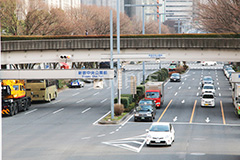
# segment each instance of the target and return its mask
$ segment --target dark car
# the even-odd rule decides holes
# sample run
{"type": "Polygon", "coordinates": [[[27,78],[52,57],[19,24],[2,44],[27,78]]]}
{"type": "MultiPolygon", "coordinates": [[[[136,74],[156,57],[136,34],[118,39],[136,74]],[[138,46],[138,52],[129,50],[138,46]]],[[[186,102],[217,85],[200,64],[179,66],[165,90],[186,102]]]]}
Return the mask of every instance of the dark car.
{"type": "Polygon", "coordinates": [[[203,76],[202,83],[202,87],[206,84],[210,84],[214,85],[214,82],[211,76],[205,76],[204,78],[203,76]]]}
{"type": "Polygon", "coordinates": [[[156,107],[156,105],[154,101],[155,100],[147,99],[142,99],[139,101],[139,105],[154,105],[152,106],[156,107]]]}
{"type": "Polygon", "coordinates": [[[140,105],[136,107],[134,115],[134,121],[138,121],[147,120],[153,122],[153,119],[155,119],[156,111],[156,107],[155,107],[152,105],[140,105]]]}
{"type": "Polygon", "coordinates": [[[170,81],[172,82],[172,81],[176,82],[180,82],[181,80],[181,75],[178,73],[172,73],[170,77],[170,81]]]}

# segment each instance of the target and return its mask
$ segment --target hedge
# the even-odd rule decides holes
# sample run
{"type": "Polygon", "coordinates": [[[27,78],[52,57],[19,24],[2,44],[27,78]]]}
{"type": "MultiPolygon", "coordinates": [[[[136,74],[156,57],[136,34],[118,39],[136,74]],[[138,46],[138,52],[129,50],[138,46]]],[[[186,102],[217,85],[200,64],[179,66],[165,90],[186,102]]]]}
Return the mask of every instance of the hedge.
{"type": "MultiPolygon", "coordinates": [[[[128,108],[129,106],[129,98],[127,97],[121,97],[121,104],[125,105],[124,106],[124,108],[128,108]]],[[[114,101],[114,103],[118,103],[118,98],[115,98],[114,101]]]]}
{"type": "MultiPolygon", "coordinates": [[[[206,34],[161,34],[163,35],[155,34],[147,34],[143,35],[135,34],[137,35],[132,34],[126,35],[121,35],[121,38],[240,38],[240,34],[228,33],[220,33],[222,34],[216,33],[210,33],[206,34]]],[[[5,41],[22,40],[33,40],[52,39],[75,39],[94,38],[108,38],[111,36],[109,35],[86,35],[88,36],[82,35],[44,35],[46,36],[38,35],[24,35],[18,36],[14,35],[8,36],[10,35],[1,35],[1,41],[5,41]]],[[[116,35],[112,36],[115,38],[118,36],[116,35]]]]}
{"type": "Polygon", "coordinates": [[[129,99],[129,100],[130,105],[133,101],[133,95],[131,94],[121,94],[121,97],[128,97],[129,99]]]}

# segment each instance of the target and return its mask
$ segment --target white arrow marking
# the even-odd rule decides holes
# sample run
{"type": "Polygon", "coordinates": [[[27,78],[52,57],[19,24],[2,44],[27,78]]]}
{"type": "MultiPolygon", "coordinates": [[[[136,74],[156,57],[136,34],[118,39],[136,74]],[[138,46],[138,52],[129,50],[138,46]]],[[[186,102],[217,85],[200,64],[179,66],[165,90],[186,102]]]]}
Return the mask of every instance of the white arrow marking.
{"type": "Polygon", "coordinates": [[[177,121],[177,116],[172,120],[175,122],[177,121]]]}
{"type": "Polygon", "coordinates": [[[184,101],[183,99],[181,103],[185,103],[185,99],[184,101]]]}
{"type": "Polygon", "coordinates": [[[205,121],[208,123],[210,122],[210,120],[208,116],[205,121]]]}

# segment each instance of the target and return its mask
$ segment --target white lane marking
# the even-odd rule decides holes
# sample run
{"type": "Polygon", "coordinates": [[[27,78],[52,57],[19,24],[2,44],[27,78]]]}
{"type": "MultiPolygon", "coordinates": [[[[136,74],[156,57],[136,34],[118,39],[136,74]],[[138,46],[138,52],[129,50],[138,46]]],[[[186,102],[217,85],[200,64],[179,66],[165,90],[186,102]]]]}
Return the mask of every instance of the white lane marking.
{"type": "Polygon", "coordinates": [[[215,79],[218,81],[218,78],[215,79]]]}
{"type": "Polygon", "coordinates": [[[80,103],[84,101],[84,99],[82,99],[78,101],[75,103],[80,103]]]}
{"type": "Polygon", "coordinates": [[[108,115],[111,111],[108,112],[96,121],[92,124],[95,125],[103,118],[108,115]]]}
{"type": "Polygon", "coordinates": [[[81,112],[84,113],[91,109],[91,107],[88,108],[81,112]]]}
{"type": "Polygon", "coordinates": [[[219,85],[219,82],[217,82],[217,85],[219,85]]]}
{"type": "Polygon", "coordinates": [[[182,100],[181,103],[185,103],[185,100],[182,100]]]}
{"type": "Polygon", "coordinates": [[[192,80],[195,80],[195,78],[192,78],[192,80]]]}
{"type": "Polygon", "coordinates": [[[99,92],[94,93],[96,94],[92,94],[95,96],[99,94],[99,92]]]}
{"type": "Polygon", "coordinates": [[[183,79],[186,80],[187,80],[187,78],[183,79]]]}
{"type": "Polygon", "coordinates": [[[114,132],[110,132],[109,134],[114,134],[116,132],[112,131],[114,132]]]}
{"type": "Polygon", "coordinates": [[[37,109],[33,109],[35,110],[32,110],[28,112],[25,113],[25,115],[29,114],[33,112],[37,111],[37,109]]]}
{"type": "Polygon", "coordinates": [[[172,120],[175,122],[177,121],[177,116],[172,120]]]}
{"type": "Polygon", "coordinates": [[[106,88],[108,89],[112,88],[110,87],[106,88]]]}
{"type": "Polygon", "coordinates": [[[220,87],[218,87],[218,90],[220,90],[220,87]]]}
{"type": "Polygon", "coordinates": [[[232,90],[232,88],[229,88],[229,90],[232,90]]]}
{"type": "Polygon", "coordinates": [[[107,99],[107,98],[103,100],[99,103],[102,103],[106,101],[107,99]]]}
{"type": "Polygon", "coordinates": [[[124,126],[134,115],[132,115],[120,126],[124,126]]]}
{"type": "Polygon", "coordinates": [[[117,93],[114,94],[117,95],[117,93]]]}
{"type": "Polygon", "coordinates": [[[199,93],[197,93],[196,96],[199,96],[199,93]]]}
{"type": "Polygon", "coordinates": [[[218,75],[215,76],[218,77],[218,75]]]}
{"type": "Polygon", "coordinates": [[[79,91],[78,93],[72,94],[72,96],[75,96],[79,94],[79,91]]]}
{"type": "Polygon", "coordinates": [[[90,139],[92,137],[83,137],[85,138],[80,138],[83,140],[90,139]]]}
{"type": "Polygon", "coordinates": [[[203,75],[200,76],[203,77],[203,75]]]}
{"type": "Polygon", "coordinates": [[[116,129],[116,132],[120,130],[118,129],[120,128],[116,129]]]}
{"type": "Polygon", "coordinates": [[[205,121],[208,123],[210,122],[210,120],[208,116],[205,121]]]}
{"type": "Polygon", "coordinates": [[[195,72],[192,73],[195,74],[195,72]]]}
{"type": "Polygon", "coordinates": [[[198,87],[198,91],[199,90],[202,88],[198,87]]]}
{"type": "Polygon", "coordinates": [[[207,154],[205,153],[190,153],[190,155],[201,156],[203,156],[207,154]]]}
{"type": "Polygon", "coordinates": [[[178,94],[176,91],[175,96],[178,94]]]}
{"type": "Polygon", "coordinates": [[[188,89],[191,89],[191,87],[188,87],[188,89]]]}
{"type": "Polygon", "coordinates": [[[103,134],[101,135],[96,136],[98,137],[102,137],[107,135],[103,134]]]}
{"type": "Polygon", "coordinates": [[[64,110],[64,108],[62,108],[58,110],[54,112],[52,113],[55,114],[64,110]]]}
{"type": "Polygon", "coordinates": [[[90,90],[93,88],[91,87],[89,88],[87,89],[90,90]]]}
{"type": "Polygon", "coordinates": [[[201,82],[199,82],[199,85],[201,85],[201,82]]]}
{"type": "Polygon", "coordinates": [[[61,102],[63,100],[58,100],[53,102],[50,104],[55,104],[61,102]]]}
{"type": "Polygon", "coordinates": [[[184,84],[184,82],[181,83],[184,84]]]}
{"type": "Polygon", "coordinates": [[[163,85],[166,86],[169,81],[168,79],[167,82],[163,85]]]}
{"type": "Polygon", "coordinates": [[[219,93],[219,97],[221,97],[221,93],[219,93]]]}
{"type": "Polygon", "coordinates": [[[181,89],[181,85],[180,87],[177,89],[181,89]]]}
{"type": "Polygon", "coordinates": [[[170,89],[173,87],[171,86],[169,87],[167,88],[170,89]]]}

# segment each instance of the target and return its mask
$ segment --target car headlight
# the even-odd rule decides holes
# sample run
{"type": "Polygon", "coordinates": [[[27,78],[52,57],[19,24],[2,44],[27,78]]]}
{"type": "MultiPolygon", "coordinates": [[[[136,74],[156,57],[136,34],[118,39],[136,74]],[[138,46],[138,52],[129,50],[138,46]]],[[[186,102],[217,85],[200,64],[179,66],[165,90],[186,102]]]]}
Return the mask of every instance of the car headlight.
{"type": "Polygon", "coordinates": [[[149,134],[148,133],[147,138],[151,138],[153,137],[149,134]]]}
{"type": "Polygon", "coordinates": [[[165,138],[169,138],[170,136],[171,135],[166,135],[165,138]]]}
{"type": "Polygon", "coordinates": [[[147,116],[151,116],[153,115],[149,112],[148,111],[147,116]]]}
{"type": "Polygon", "coordinates": [[[139,113],[135,113],[135,116],[139,116],[139,113]]]}

